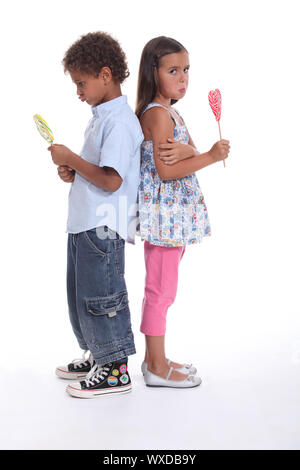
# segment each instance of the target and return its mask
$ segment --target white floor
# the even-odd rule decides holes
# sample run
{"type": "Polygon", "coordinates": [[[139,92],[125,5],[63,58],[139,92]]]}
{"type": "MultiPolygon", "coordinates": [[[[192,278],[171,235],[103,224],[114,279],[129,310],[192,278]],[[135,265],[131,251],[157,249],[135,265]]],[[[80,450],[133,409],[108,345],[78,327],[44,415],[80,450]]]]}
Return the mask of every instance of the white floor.
{"type": "Polygon", "coordinates": [[[257,345],[255,351],[243,350],[240,345],[236,351],[234,344],[224,352],[210,350],[205,346],[206,353],[202,355],[201,375],[203,380],[202,386],[188,390],[146,388],[139,370],[140,356],[133,356],[130,361],[133,393],[118,397],[103,397],[91,400],[82,400],[69,397],[65,391],[67,382],[56,378],[52,372],[55,364],[34,361],[13,371],[9,368],[2,374],[1,425],[1,449],[245,449],[300,449],[300,374],[299,353],[287,338],[277,348],[269,349],[267,343],[263,346],[257,345]]]}

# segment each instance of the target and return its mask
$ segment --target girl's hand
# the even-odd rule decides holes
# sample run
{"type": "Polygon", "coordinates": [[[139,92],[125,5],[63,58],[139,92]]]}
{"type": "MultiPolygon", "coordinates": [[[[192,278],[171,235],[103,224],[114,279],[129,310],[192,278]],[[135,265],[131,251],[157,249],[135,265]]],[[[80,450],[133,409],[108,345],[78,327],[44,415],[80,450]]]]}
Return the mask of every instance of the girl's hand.
{"type": "Polygon", "coordinates": [[[172,165],[180,161],[194,156],[198,153],[195,148],[188,144],[184,144],[168,137],[168,144],[159,144],[159,151],[158,155],[163,162],[167,165],[172,165]]]}
{"type": "Polygon", "coordinates": [[[221,140],[217,142],[216,142],[208,153],[211,155],[215,162],[223,160],[227,158],[229,153],[230,149],[229,141],[224,139],[221,140]]]}
{"type": "Polygon", "coordinates": [[[67,166],[62,165],[60,166],[59,166],[57,170],[59,176],[64,182],[71,183],[74,181],[75,175],[75,171],[71,168],[67,166]]]}
{"type": "Polygon", "coordinates": [[[57,165],[62,166],[70,166],[71,161],[73,153],[70,149],[63,145],[57,144],[52,144],[48,149],[51,153],[53,162],[57,165]]]}

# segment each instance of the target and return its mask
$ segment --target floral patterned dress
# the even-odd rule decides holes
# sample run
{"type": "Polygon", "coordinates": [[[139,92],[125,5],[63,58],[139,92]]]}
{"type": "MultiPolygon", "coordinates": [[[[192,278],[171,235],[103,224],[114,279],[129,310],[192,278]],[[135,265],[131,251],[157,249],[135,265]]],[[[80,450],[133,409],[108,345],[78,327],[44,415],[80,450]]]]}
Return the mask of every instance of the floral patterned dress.
{"type": "MultiPolygon", "coordinates": [[[[138,192],[139,208],[139,225],[138,234],[143,239],[154,245],[172,247],[199,243],[204,236],[211,236],[211,231],[206,204],[195,173],[175,180],[161,180],[156,169],[153,151],[153,142],[144,140],[141,146],[141,179],[138,192]]],[[[188,132],[183,120],[182,126],[168,109],[157,103],[150,103],[143,112],[155,106],[160,106],[167,110],[175,123],[173,138],[183,143],[187,144],[189,140],[188,132]]]]}

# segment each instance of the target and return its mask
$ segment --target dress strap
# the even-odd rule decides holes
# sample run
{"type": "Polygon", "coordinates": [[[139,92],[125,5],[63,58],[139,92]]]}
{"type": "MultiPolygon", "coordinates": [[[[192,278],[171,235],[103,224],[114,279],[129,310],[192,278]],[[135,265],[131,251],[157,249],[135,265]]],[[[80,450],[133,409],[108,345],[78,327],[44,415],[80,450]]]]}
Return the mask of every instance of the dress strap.
{"type": "MultiPolygon", "coordinates": [[[[145,108],[141,114],[142,116],[144,112],[153,107],[161,107],[168,111],[168,112],[170,116],[174,122],[176,126],[178,126],[180,125],[176,118],[170,111],[168,108],[160,104],[161,103],[151,102],[153,103],[149,103],[146,108],[145,108]]],[[[176,111],[178,115],[180,114],[176,111]]]]}
{"type": "Polygon", "coordinates": [[[179,112],[176,108],[173,108],[174,110],[178,115],[182,121],[183,124],[185,125],[184,119],[183,118],[179,112]]]}

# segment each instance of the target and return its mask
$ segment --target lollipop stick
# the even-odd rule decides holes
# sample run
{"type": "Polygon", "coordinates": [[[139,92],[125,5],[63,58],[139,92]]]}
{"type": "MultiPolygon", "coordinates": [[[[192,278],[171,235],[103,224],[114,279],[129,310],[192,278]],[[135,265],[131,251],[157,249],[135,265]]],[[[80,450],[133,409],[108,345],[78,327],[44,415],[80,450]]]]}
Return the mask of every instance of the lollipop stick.
{"type": "Polygon", "coordinates": [[[218,126],[219,130],[220,140],[222,139],[221,133],[220,122],[219,120],[218,122],[218,126]]]}
{"type": "MultiPolygon", "coordinates": [[[[218,127],[219,129],[220,141],[222,138],[220,125],[220,121],[218,119],[217,123],[218,121],[218,127]]],[[[224,168],[226,165],[225,164],[225,160],[223,160],[223,162],[224,168]]]]}

